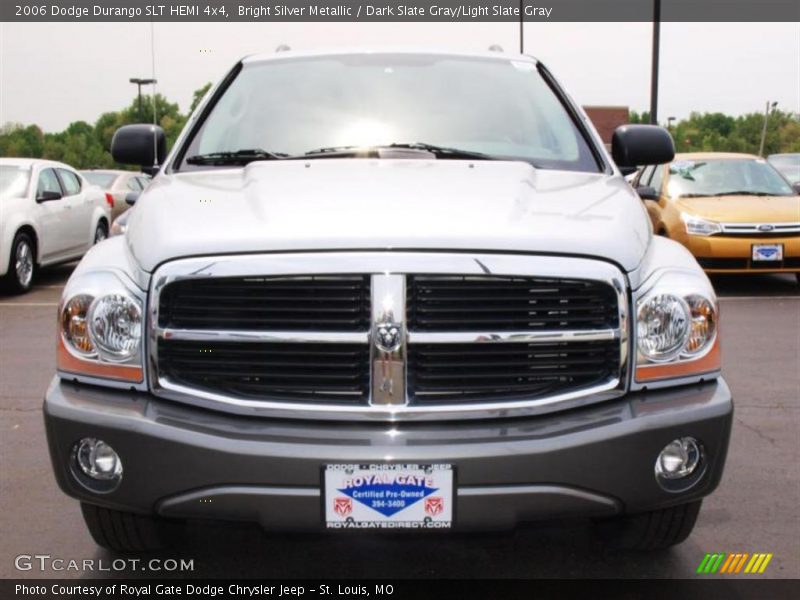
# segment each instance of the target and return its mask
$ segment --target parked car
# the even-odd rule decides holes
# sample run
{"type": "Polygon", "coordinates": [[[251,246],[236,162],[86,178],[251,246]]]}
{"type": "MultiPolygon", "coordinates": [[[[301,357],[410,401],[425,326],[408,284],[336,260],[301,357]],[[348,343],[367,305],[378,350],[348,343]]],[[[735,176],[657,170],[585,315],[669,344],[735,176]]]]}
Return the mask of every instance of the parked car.
{"type": "Polygon", "coordinates": [[[780,172],[792,184],[800,183],[800,153],[786,153],[784,154],[775,154],[771,155],[767,158],[768,162],[780,172]]]}
{"type": "Polygon", "coordinates": [[[655,231],[660,235],[676,240],[688,248],[708,273],[734,273],[773,272],[800,273],[800,195],[765,160],[753,155],[720,153],[689,153],[678,155],[669,165],[651,166],[642,171],[635,185],[647,208],[655,231]]]}
{"type": "MultiPolygon", "coordinates": [[[[112,223],[109,235],[111,237],[124,234],[127,230],[128,224],[132,212],[131,210],[127,210],[121,213],[112,223]]],[[[129,192],[125,197],[125,202],[132,208],[141,192],[133,192],[129,192]]]]}
{"type": "Polygon", "coordinates": [[[105,191],[107,201],[111,207],[111,215],[112,221],[128,209],[128,205],[125,201],[126,196],[131,192],[140,192],[149,184],[151,177],[143,173],[128,171],[104,169],[93,169],[80,171],[84,178],[105,191]]]}
{"type": "Polygon", "coordinates": [[[44,399],[46,430],[56,478],[63,491],[80,501],[88,529],[98,544],[116,550],[139,551],[159,546],[174,523],[193,518],[253,521],[270,530],[413,529],[499,530],[550,517],[593,517],[610,544],[653,549],[682,542],[693,528],[703,497],[714,491],[722,476],[732,421],[732,397],[720,374],[717,300],[709,280],[685,247],[653,233],[643,204],[617,168],[670,162],[675,151],[667,131],[646,125],[622,126],[614,135],[612,160],[580,109],[541,63],[524,56],[364,52],[324,54],[283,53],[245,58],[202,102],[167,158],[164,131],[152,125],[129,125],[115,132],[111,149],[116,162],[163,166],[131,211],[127,230],[84,258],[66,285],[59,308],[57,373],[44,399]]]}
{"type": "Polygon", "coordinates": [[[37,268],[80,258],[89,248],[107,237],[110,223],[110,213],[100,190],[92,186],[70,166],[54,161],[20,158],[0,158],[0,276],[6,288],[18,294],[30,290],[37,268]]]}

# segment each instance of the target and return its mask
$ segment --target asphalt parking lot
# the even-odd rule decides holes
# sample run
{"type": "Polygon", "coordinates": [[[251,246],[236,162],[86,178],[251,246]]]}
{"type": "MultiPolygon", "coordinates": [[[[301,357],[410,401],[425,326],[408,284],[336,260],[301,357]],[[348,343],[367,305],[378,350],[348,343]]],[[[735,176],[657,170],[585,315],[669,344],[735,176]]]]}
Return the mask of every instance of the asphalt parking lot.
{"type": "MultiPolygon", "coordinates": [[[[705,501],[696,529],[688,541],[674,549],[653,554],[608,552],[595,541],[586,522],[540,524],[516,533],[473,536],[279,536],[266,534],[254,525],[196,524],[174,550],[157,555],[163,558],[194,559],[194,577],[293,577],[316,578],[361,577],[533,577],[565,578],[577,577],[678,578],[692,577],[706,552],[767,552],[775,554],[765,574],[751,577],[800,578],[800,291],[794,277],[762,275],[745,278],[734,277],[714,278],[714,283],[722,297],[723,370],[736,402],[735,422],[726,472],[719,490],[705,501]]],[[[6,578],[128,576],[149,576],[144,572],[17,571],[13,560],[20,554],[46,554],[68,560],[103,559],[109,563],[115,556],[96,547],[85,530],[78,504],[61,493],[52,476],[41,417],[42,396],[54,372],[55,308],[62,288],[74,264],[45,271],[30,294],[20,297],[0,296],[0,512],[0,576],[6,578]]]]}

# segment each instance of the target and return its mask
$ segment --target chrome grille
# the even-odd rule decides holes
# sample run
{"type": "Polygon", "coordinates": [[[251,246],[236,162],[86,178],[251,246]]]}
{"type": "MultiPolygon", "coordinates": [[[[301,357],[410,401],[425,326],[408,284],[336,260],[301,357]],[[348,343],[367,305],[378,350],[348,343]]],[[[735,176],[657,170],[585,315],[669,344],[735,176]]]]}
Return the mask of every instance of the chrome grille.
{"type": "Polygon", "coordinates": [[[253,277],[188,279],[176,281],[165,287],[160,296],[159,323],[160,327],[210,330],[352,331],[368,331],[370,322],[369,276],[364,275],[338,276],[253,277]]]}
{"type": "Polygon", "coordinates": [[[625,392],[628,357],[628,319],[625,280],[615,267],[598,261],[572,258],[410,253],[392,252],[228,256],[181,260],[165,264],[154,274],[149,317],[149,378],[155,395],[225,411],[297,418],[370,419],[482,418],[501,415],[534,414],[619,396],[625,392]]]}
{"type": "Polygon", "coordinates": [[[614,289],[598,281],[514,277],[415,275],[408,277],[407,291],[408,328],[412,331],[471,331],[482,330],[505,331],[534,330],[575,330],[613,328],[618,327],[618,314],[614,289]]]}
{"type": "Polygon", "coordinates": [[[800,222],[785,222],[781,223],[721,223],[722,232],[721,235],[728,236],[769,237],[779,237],[792,236],[800,234],[800,222]]]}
{"type": "Polygon", "coordinates": [[[532,399],[563,391],[590,387],[613,377],[619,366],[619,343],[615,340],[604,341],[544,343],[450,344],[413,344],[409,346],[408,361],[408,385],[411,392],[410,402],[420,405],[472,401],[506,400],[524,398],[532,399]]]}
{"type": "Polygon", "coordinates": [[[163,339],[158,342],[159,372],[177,383],[210,392],[221,392],[243,398],[258,399],[268,397],[278,400],[295,400],[355,404],[366,402],[369,391],[369,347],[365,344],[331,343],[327,344],[285,343],[250,343],[174,340],[163,339]]]}

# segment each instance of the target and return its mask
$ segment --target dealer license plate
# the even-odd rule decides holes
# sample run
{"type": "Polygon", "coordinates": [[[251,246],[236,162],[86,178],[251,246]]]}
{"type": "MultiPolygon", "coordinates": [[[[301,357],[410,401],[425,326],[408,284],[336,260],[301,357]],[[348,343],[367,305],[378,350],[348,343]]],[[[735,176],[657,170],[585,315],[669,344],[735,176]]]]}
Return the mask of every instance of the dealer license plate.
{"type": "Polygon", "coordinates": [[[334,529],[406,528],[411,529],[444,529],[452,527],[454,504],[454,470],[452,465],[442,464],[428,465],[406,464],[336,464],[324,466],[323,473],[324,518],[327,528],[334,529]]]}
{"type": "Polygon", "coordinates": [[[783,244],[754,244],[752,247],[752,261],[783,261],[783,244]]]}

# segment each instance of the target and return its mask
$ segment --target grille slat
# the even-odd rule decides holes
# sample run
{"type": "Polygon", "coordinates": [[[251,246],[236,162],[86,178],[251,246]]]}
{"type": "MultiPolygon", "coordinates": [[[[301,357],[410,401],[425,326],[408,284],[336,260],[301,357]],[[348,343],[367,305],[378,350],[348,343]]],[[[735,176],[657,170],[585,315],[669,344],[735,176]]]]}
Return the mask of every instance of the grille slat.
{"type": "Polygon", "coordinates": [[[615,328],[619,325],[615,290],[611,286],[598,281],[488,276],[432,276],[414,275],[407,278],[408,331],[432,332],[481,330],[486,329],[499,332],[522,328],[532,330],[543,329],[576,330],[615,328]]]}
{"type": "Polygon", "coordinates": [[[238,342],[200,342],[180,340],[158,340],[159,372],[174,382],[197,389],[260,400],[318,402],[329,404],[361,404],[367,401],[369,389],[369,346],[365,344],[329,344],[238,342]],[[309,358],[302,361],[284,359],[289,356],[309,358]]]}
{"type": "Polygon", "coordinates": [[[370,323],[370,294],[369,275],[338,275],[334,276],[307,276],[252,278],[226,278],[178,280],[167,285],[161,293],[159,304],[159,323],[160,327],[212,330],[217,329],[263,331],[271,330],[292,331],[334,331],[349,332],[368,331],[370,323]]]}
{"type": "Polygon", "coordinates": [[[508,343],[470,344],[413,344],[409,346],[408,358],[409,388],[413,390],[412,402],[420,405],[491,400],[495,399],[534,398],[543,394],[570,391],[599,384],[614,376],[619,364],[619,341],[563,342],[548,344],[508,343]]]}

